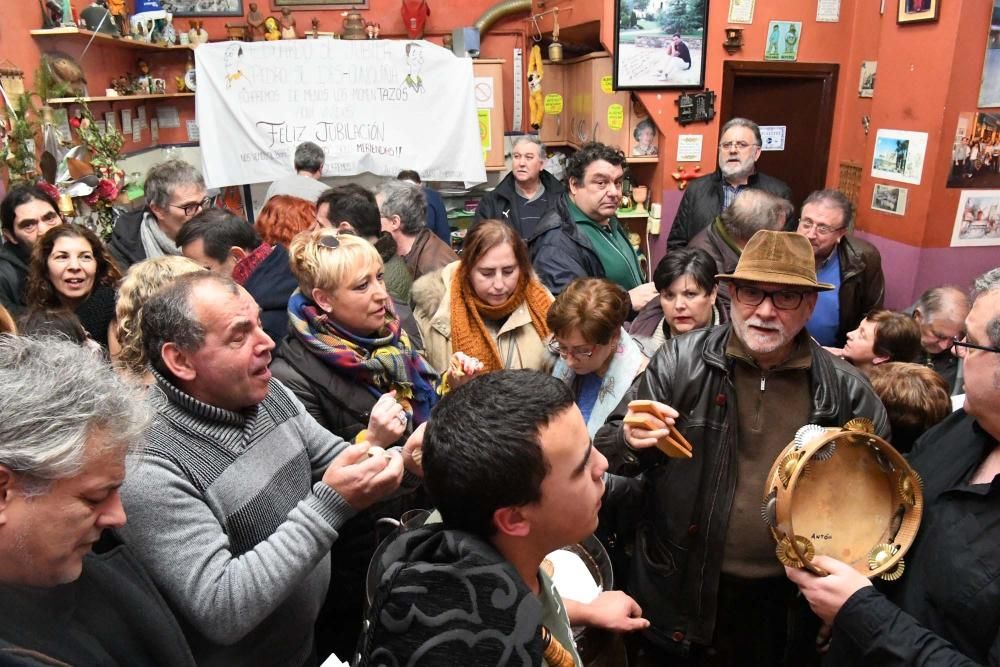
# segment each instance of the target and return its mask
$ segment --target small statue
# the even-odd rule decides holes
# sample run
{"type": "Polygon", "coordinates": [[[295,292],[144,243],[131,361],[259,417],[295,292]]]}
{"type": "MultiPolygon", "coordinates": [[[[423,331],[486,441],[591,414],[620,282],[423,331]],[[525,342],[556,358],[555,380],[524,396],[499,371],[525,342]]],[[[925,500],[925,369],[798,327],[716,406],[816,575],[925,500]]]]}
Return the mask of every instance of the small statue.
{"type": "Polygon", "coordinates": [[[252,2],[249,6],[250,10],[246,20],[249,27],[247,41],[256,41],[258,33],[262,38],[264,35],[264,30],[263,26],[265,19],[256,2],[252,2]]]}
{"type": "Polygon", "coordinates": [[[265,32],[264,39],[267,41],[275,41],[281,39],[281,31],[277,20],[272,16],[268,16],[263,23],[265,32]]]}
{"type": "Polygon", "coordinates": [[[42,9],[43,23],[43,29],[49,29],[59,27],[62,19],[62,9],[59,3],[54,0],[39,0],[42,9]]]}
{"type": "Polygon", "coordinates": [[[209,36],[203,25],[203,21],[195,20],[189,20],[190,31],[188,32],[190,45],[194,48],[209,41],[209,36]]]}
{"type": "Polygon", "coordinates": [[[167,12],[165,21],[160,36],[163,43],[172,46],[176,44],[178,40],[176,28],[174,26],[172,22],[172,14],[168,13],[167,12]]]}
{"type": "Polygon", "coordinates": [[[125,0],[108,0],[108,10],[113,18],[119,32],[122,37],[129,37],[129,32],[125,0]]]}
{"type": "Polygon", "coordinates": [[[296,19],[292,16],[289,8],[286,7],[281,9],[281,19],[280,23],[281,27],[280,39],[297,39],[298,37],[296,31],[296,19]]]}
{"type": "Polygon", "coordinates": [[[311,34],[314,39],[319,38],[319,19],[314,16],[311,20],[311,34]]]}
{"type": "Polygon", "coordinates": [[[135,80],[135,83],[138,93],[143,94],[150,94],[152,91],[152,82],[149,65],[144,59],[141,58],[137,60],[136,66],[139,73],[135,80]]]}
{"type": "Polygon", "coordinates": [[[370,40],[374,39],[375,31],[375,27],[373,22],[366,22],[366,34],[368,39],[370,40]]]}

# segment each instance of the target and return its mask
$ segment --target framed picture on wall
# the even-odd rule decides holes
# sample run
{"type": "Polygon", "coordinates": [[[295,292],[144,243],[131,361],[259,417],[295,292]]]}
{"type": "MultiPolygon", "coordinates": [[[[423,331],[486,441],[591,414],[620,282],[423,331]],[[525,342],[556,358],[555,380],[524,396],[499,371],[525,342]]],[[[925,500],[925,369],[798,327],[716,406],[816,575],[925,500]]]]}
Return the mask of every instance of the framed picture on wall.
{"type": "Polygon", "coordinates": [[[962,246],[1000,246],[1000,190],[962,191],[957,211],[951,243],[951,247],[962,246]]]}
{"type": "Polygon", "coordinates": [[[951,167],[946,185],[949,188],[974,189],[989,189],[1000,188],[1000,114],[980,112],[961,112],[957,120],[951,158],[951,167]]]}
{"type": "Polygon", "coordinates": [[[707,25],[709,0],[674,0],[656,3],[645,0],[615,0],[615,20],[614,88],[619,90],[703,88],[705,76],[705,38],[707,25]]]}
{"type": "Polygon", "coordinates": [[[928,136],[926,132],[920,132],[880,129],[877,133],[871,171],[871,177],[919,185],[925,156],[928,136]]]}
{"type": "Polygon", "coordinates": [[[987,45],[982,74],[981,85],[978,103],[978,107],[1000,107],[1000,0],[993,0],[991,21],[988,32],[987,45]]]}
{"type": "Polygon", "coordinates": [[[862,61],[861,66],[861,70],[859,82],[859,97],[868,98],[872,98],[874,94],[877,66],[877,61],[862,61]]]}
{"type": "Polygon", "coordinates": [[[906,188],[875,183],[871,205],[872,209],[901,216],[905,214],[907,196],[908,192],[906,188]]]}
{"type": "Polygon", "coordinates": [[[939,16],[940,0],[897,0],[898,4],[897,23],[904,24],[937,21],[939,16]]]}
{"type": "Polygon", "coordinates": [[[162,8],[176,17],[244,16],[243,0],[162,0],[162,8]]]}
{"type": "Polygon", "coordinates": [[[802,33],[802,22],[770,21],[767,34],[768,34],[763,60],[788,61],[796,61],[802,33]]]}
{"type": "Polygon", "coordinates": [[[336,0],[270,0],[272,10],[280,10],[287,7],[291,10],[344,9],[367,9],[369,5],[368,0],[345,0],[343,3],[336,0]]]}

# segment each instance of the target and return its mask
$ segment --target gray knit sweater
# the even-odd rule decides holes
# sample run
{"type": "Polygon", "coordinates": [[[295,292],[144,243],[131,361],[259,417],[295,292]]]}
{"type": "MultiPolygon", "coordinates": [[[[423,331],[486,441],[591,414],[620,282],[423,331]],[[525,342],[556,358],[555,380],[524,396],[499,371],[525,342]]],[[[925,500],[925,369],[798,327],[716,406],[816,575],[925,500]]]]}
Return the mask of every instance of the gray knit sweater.
{"type": "Polygon", "coordinates": [[[129,520],[120,532],[176,612],[199,665],[302,665],[313,649],[313,626],[329,585],[329,553],[341,525],[356,512],[320,478],[331,460],[347,445],[317,424],[290,391],[273,379],[267,397],[257,406],[238,414],[203,404],[159,377],[149,397],[157,413],[141,453],[128,456],[126,482],[121,492],[129,520]]]}

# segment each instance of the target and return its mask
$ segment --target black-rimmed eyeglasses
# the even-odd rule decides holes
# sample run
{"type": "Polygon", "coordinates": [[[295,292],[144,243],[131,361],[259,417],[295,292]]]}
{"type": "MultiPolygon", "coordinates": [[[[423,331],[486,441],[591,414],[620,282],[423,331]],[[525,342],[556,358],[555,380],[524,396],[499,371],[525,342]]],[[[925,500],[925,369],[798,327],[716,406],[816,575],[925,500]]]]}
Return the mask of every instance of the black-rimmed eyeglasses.
{"type": "Polygon", "coordinates": [[[768,297],[776,309],[783,310],[796,310],[801,304],[806,292],[791,290],[766,291],[755,287],[743,285],[734,285],[735,299],[745,306],[758,306],[768,297]]]}
{"type": "Polygon", "coordinates": [[[212,201],[210,197],[206,197],[198,202],[192,202],[180,205],[174,204],[169,204],[170,207],[176,208],[182,210],[186,216],[190,217],[202,210],[208,208],[212,201]]]}
{"type": "Polygon", "coordinates": [[[570,356],[578,359],[583,358],[588,358],[592,357],[596,350],[596,345],[589,346],[589,350],[582,347],[574,348],[563,348],[556,339],[547,341],[546,346],[548,350],[564,359],[570,356]]]}
{"type": "Polygon", "coordinates": [[[1000,353],[1000,348],[980,345],[968,342],[965,336],[961,337],[956,336],[951,339],[952,348],[955,354],[959,356],[964,356],[968,353],[963,350],[968,349],[972,349],[996,353],[1000,353]]]}

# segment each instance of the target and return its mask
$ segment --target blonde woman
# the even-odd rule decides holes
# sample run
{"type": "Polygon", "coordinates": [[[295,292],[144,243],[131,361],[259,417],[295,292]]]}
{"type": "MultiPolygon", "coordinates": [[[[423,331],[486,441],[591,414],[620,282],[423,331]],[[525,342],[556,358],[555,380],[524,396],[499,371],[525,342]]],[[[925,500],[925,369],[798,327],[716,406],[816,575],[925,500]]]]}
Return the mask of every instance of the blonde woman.
{"type": "Polygon", "coordinates": [[[109,349],[114,366],[124,375],[140,379],[148,386],[154,379],[147,368],[147,360],[143,350],[141,331],[141,320],[142,306],[154,293],[180,275],[205,270],[195,262],[182,256],[163,256],[145,260],[131,266],[119,287],[114,321],[111,328],[114,335],[109,337],[109,349]]]}

